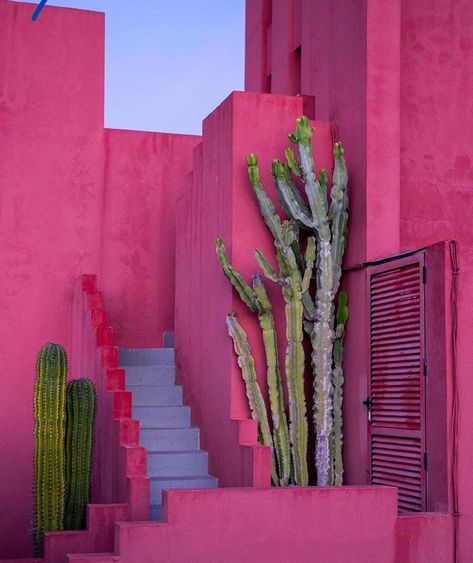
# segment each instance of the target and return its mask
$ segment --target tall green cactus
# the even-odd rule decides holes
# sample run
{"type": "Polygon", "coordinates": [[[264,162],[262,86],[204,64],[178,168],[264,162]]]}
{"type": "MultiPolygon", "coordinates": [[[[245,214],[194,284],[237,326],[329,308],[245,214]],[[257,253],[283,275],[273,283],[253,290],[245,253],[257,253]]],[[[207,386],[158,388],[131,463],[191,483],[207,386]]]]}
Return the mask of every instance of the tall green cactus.
{"type": "Polygon", "coordinates": [[[85,527],[85,509],[90,500],[91,465],[92,459],[95,410],[96,412],[96,398],[95,387],[89,379],[81,378],[70,382],[67,387],[67,396],[66,443],[66,502],[64,522],[64,529],[69,530],[81,529],[85,527]]]}
{"type": "Polygon", "coordinates": [[[67,369],[67,360],[65,352],[62,346],[52,343],[47,343],[40,351],[37,359],[35,388],[34,393],[34,438],[35,442],[34,459],[34,494],[35,498],[34,549],[35,556],[42,556],[43,532],[63,529],[64,504],[65,492],[65,458],[64,447],[65,425],[65,408],[67,369]]]}
{"type": "Polygon", "coordinates": [[[327,173],[322,169],[318,180],[315,170],[311,140],[314,131],[307,117],[303,116],[297,120],[295,133],[289,136],[290,140],[298,146],[299,162],[297,162],[291,149],[286,149],[286,164],[282,164],[277,160],[273,162],[273,174],[278,195],[285,209],[296,222],[313,233],[317,238],[316,283],[315,308],[306,294],[305,304],[306,330],[310,335],[312,346],[312,363],[314,374],[314,417],[316,433],[316,457],[317,483],[322,486],[333,484],[333,462],[330,445],[334,428],[333,399],[334,395],[332,367],[334,362],[333,344],[335,339],[334,314],[334,300],[340,284],[342,258],[345,250],[348,218],[347,173],[343,149],[340,143],[335,143],[334,148],[335,167],[334,168],[330,208],[327,199],[327,173]],[[308,202],[301,215],[301,197],[291,178],[291,172],[302,178],[308,202]]]}
{"type": "MultiPolygon", "coordinates": [[[[290,147],[285,150],[286,161],[273,160],[272,169],[277,195],[289,220],[282,220],[261,183],[256,155],[251,154],[247,156],[248,173],[264,220],[274,239],[279,272],[258,249],[255,255],[265,277],[280,284],[285,302],[287,347],[285,364],[289,403],[289,433],[293,465],[293,483],[301,485],[307,484],[307,426],[304,390],[304,375],[303,328],[310,337],[312,348],[312,367],[314,375],[314,419],[316,434],[316,465],[318,485],[342,484],[343,469],[342,458],[342,432],[343,338],[348,315],[346,294],[340,291],[336,327],[334,302],[339,291],[343,256],[346,244],[348,218],[347,173],[343,147],[338,142],[334,146],[334,167],[330,203],[327,194],[328,174],[323,169],[316,175],[311,142],[313,131],[306,116],[297,119],[295,132],[288,137],[298,148],[298,158],[290,147]],[[301,229],[308,233],[306,253],[302,256],[300,234],[301,229]],[[302,180],[306,197],[301,194],[296,184],[302,180]],[[309,286],[315,280],[315,293],[309,286]],[[295,182],[293,175],[301,178],[295,182]]],[[[255,292],[229,264],[220,257],[225,273],[249,308],[254,311],[258,310],[255,292]]],[[[274,323],[271,329],[275,335],[274,323]]]]}
{"type": "Polygon", "coordinates": [[[305,260],[306,264],[304,273],[302,275],[299,268],[303,261],[299,250],[297,235],[298,229],[293,221],[282,221],[277,213],[260,180],[259,170],[256,155],[250,154],[247,158],[248,172],[263,218],[273,236],[276,249],[276,256],[280,271],[278,273],[263,254],[257,250],[255,256],[263,272],[268,279],[281,284],[282,292],[285,303],[287,344],[285,366],[289,402],[290,438],[294,471],[294,482],[298,485],[308,485],[307,453],[308,431],[304,385],[304,369],[305,365],[303,345],[303,297],[308,289],[314,261],[315,239],[309,238],[305,260]]]}

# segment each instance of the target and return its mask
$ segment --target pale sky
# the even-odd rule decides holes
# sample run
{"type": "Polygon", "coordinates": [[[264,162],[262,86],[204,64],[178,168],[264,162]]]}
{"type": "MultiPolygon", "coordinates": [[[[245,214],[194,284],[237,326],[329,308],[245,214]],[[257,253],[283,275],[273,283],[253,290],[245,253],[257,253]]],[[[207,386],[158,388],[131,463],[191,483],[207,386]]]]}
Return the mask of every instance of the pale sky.
{"type": "MultiPolygon", "coordinates": [[[[51,5],[87,9],[106,12],[105,127],[200,134],[202,119],[209,113],[233,90],[243,90],[244,76],[244,22],[245,0],[48,0],[46,6],[51,5]]],[[[43,9],[38,18],[46,16],[43,9]]]]}

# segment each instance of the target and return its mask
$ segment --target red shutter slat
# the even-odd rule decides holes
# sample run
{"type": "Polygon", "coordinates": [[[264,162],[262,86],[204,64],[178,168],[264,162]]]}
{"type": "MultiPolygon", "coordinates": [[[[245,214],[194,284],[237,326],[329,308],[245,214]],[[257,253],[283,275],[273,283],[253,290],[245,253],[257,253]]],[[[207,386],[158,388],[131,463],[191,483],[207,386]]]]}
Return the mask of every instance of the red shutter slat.
{"type": "Polygon", "coordinates": [[[370,427],[371,443],[371,479],[373,484],[397,486],[399,490],[399,511],[422,511],[425,505],[423,451],[423,382],[422,378],[423,350],[423,289],[421,275],[421,261],[418,256],[373,268],[369,275],[370,309],[370,353],[371,375],[370,381],[372,406],[370,427]]]}

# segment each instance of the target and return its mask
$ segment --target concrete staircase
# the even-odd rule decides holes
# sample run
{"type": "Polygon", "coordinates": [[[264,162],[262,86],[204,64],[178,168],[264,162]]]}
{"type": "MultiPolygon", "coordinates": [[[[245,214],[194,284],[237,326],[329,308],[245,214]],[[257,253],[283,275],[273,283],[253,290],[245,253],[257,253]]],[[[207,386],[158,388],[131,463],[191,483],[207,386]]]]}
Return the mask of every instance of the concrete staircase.
{"type": "Polygon", "coordinates": [[[132,417],[140,421],[140,445],[147,449],[147,472],[150,480],[151,520],[160,520],[162,512],[162,490],[167,489],[189,489],[214,488],[218,486],[217,479],[208,475],[208,454],[199,448],[199,429],[191,426],[191,408],[183,405],[182,387],[175,384],[174,348],[157,348],[155,349],[120,349],[120,366],[126,369],[126,389],[133,393],[132,417]]]}

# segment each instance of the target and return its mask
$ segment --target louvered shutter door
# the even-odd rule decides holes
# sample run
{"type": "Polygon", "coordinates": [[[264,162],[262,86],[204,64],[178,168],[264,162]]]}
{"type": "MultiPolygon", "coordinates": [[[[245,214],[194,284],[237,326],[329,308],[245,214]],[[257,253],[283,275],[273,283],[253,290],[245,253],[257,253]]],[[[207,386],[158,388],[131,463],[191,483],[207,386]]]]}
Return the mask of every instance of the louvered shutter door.
{"type": "Polygon", "coordinates": [[[370,382],[371,410],[369,423],[371,466],[371,482],[375,484],[396,486],[399,490],[399,511],[425,511],[426,496],[424,468],[425,460],[425,445],[424,315],[423,254],[372,267],[369,272],[370,320],[370,359],[371,371],[370,382]]]}

